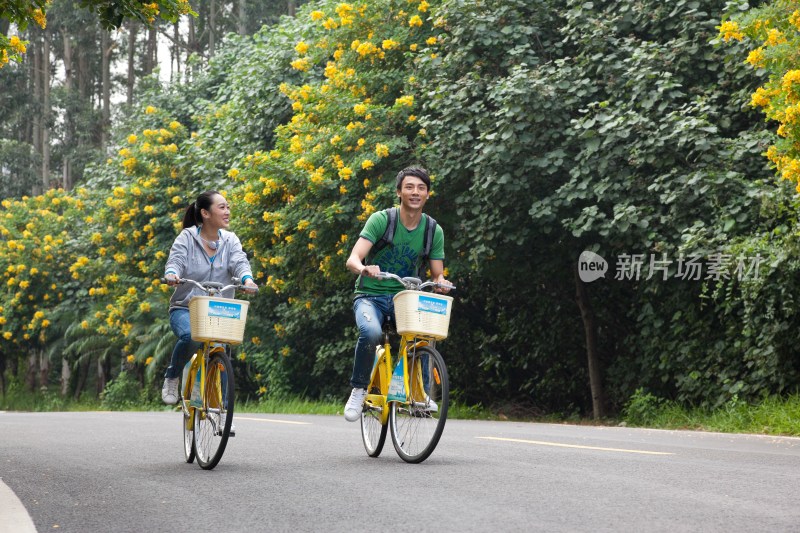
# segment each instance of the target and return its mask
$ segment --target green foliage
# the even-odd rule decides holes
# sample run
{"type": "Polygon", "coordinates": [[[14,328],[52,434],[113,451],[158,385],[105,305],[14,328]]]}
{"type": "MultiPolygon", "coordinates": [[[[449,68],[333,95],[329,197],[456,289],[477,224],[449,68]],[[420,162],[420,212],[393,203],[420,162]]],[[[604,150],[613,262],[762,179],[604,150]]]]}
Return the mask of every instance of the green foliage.
{"type": "Polygon", "coordinates": [[[123,371],[114,379],[109,382],[100,397],[103,407],[110,410],[121,410],[133,408],[137,408],[141,405],[143,393],[142,388],[136,378],[128,373],[123,371]]]}

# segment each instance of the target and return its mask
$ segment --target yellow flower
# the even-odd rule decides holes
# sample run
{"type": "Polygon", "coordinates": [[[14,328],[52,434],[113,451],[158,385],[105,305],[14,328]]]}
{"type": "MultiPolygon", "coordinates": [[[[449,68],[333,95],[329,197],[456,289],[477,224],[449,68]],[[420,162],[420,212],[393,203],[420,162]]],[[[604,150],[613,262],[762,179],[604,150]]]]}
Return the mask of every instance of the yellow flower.
{"type": "Polygon", "coordinates": [[[245,361],[246,359],[246,354],[245,352],[241,352],[238,356],[238,359],[241,361],[245,361]]]}
{"type": "Polygon", "coordinates": [[[375,165],[374,164],[371,160],[367,159],[366,159],[361,163],[362,169],[368,169],[373,167],[375,165]]]}
{"type": "Polygon", "coordinates": [[[428,2],[426,0],[422,0],[420,3],[419,7],[418,5],[418,10],[421,12],[425,12],[428,10],[429,6],[428,2]]]}
{"type": "Polygon", "coordinates": [[[36,23],[41,27],[39,28],[46,29],[46,17],[41,8],[38,8],[33,11],[31,15],[34,19],[36,23]]]}
{"type": "Polygon", "coordinates": [[[423,23],[421,19],[418,15],[414,15],[409,19],[408,23],[410,27],[418,27],[422,26],[423,23]]]}
{"type": "Polygon", "coordinates": [[[378,157],[384,157],[388,156],[389,152],[389,148],[385,145],[380,143],[377,143],[375,147],[375,152],[378,157]]]}
{"type": "Polygon", "coordinates": [[[324,17],[324,13],[321,11],[317,10],[313,11],[310,15],[313,22],[314,21],[320,20],[324,17]]]}
{"type": "Polygon", "coordinates": [[[48,320],[43,320],[41,325],[42,325],[43,328],[47,328],[50,324],[50,321],[48,320]]]}
{"type": "Polygon", "coordinates": [[[354,112],[359,115],[363,115],[366,113],[367,109],[365,105],[361,104],[355,104],[353,108],[354,112]]]}
{"type": "Polygon", "coordinates": [[[338,174],[342,179],[347,180],[352,176],[353,172],[349,167],[346,166],[339,170],[338,174]]]}
{"type": "Polygon", "coordinates": [[[135,361],[135,356],[133,355],[128,355],[126,359],[129,364],[133,364],[135,361]]]}
{"type": "Polygon", "coordinates": [[[398,47],[399,43],[391,39],[387,39],[382,41],[382,48],[386,50],[390,50],[398,47]]]}
{"type": "Polygon", "coordinates": [[[151,364],[153,362],[154,358],[151,356],[146,358],[145,363],[146,366],[151,364]]]}
{"type": "Polygon", "coordinates": [[[229,170],[227,174],[230,178],[234,179],[239,175],[239,171],[237,168],[233,168],[229,170]]]}
{"type": "Polygon", "coordinates": [[[9,340],[11,339],[13,335],[11,332],[7,331],[3,333],[3,337],[7,340],[9,340]]]}
{"type": "Polygon", "coordinates": [[[14,49],[18,53],[26,53],[26,48],[24,44],[20,40],[18,36],[12,36],[9,40],[10,47],[14,49]]]}
{"type": "Polygon", "coordinates": [[[308,44],[307,44],[303,41],[301,41],[296,44],[295,49],[296,50],[298,54],[302,55],[306,54],[309,48],[308,44]]]}
{"type": "Polygon", "coordinates": [[[726,43],[732,39],[739,41],[743,40],[744,36],[739,27],[737,22],[733,21],[724,21],[719,28],[719,34],[723,39],[726,43]]]}
{"type": "Polygon", "coordinates": [[[267,390],[265,386],[261,386],[259,389],[259,394],[261,394],[261,395],[265,394],[267,390]]]}
{"type": "Polygon", "coordinates": [[[157,110],[155,107],[151,106],[148,105],[145,109],[145,113],[148,114],[152,114],[156,112],[157,110]]]}
{"type": "Polygon", "coordinates": [[[290,64],[292,68],[301,71],[307,71],[310,65],[307,58],[302,58],[291,62],[290,64]]]}
{"type": "Polygon", "coordinates": [[[138,138],[137,137],[135,134],[130,134],[127,139],[129,144],[134,144],[136,143],[138,138]]]}

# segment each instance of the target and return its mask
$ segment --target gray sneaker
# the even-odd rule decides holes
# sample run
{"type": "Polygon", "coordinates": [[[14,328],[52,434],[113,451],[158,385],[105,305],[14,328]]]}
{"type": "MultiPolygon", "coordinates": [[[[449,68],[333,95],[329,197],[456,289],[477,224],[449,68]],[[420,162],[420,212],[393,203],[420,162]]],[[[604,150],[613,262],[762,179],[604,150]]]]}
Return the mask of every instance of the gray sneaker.
{"type": "Polygon", "coordinates": [[[162,389],[162,399],[165,404],[172,405],[176,404],[178,400],[178,390],[179,378],[170,379],[165,377],[164,383],[162,389]]]}

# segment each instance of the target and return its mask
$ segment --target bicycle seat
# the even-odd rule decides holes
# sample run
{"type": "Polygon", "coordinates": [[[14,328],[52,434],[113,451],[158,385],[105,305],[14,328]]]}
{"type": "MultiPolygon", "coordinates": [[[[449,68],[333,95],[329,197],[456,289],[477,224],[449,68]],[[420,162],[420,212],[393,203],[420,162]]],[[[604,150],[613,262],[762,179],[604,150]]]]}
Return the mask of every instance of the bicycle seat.
{"type": "Polygon", "coordinates": [[[392,316],[386,315],[382,323],[382,331],[387,334],[392,335],[397,335],[395,321],[392,316]]]}

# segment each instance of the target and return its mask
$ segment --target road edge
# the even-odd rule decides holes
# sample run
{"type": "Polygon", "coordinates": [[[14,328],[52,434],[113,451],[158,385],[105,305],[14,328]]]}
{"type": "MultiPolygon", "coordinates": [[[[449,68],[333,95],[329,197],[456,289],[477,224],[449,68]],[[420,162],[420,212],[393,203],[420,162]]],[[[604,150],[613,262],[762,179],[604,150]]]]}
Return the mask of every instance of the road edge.
{"type": "Polygon", "coordinates": [[[29,513],[17,496],[0,478],[0,513],[0,533],[38,533],[29,513]]]}

